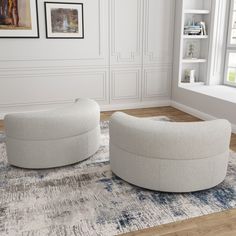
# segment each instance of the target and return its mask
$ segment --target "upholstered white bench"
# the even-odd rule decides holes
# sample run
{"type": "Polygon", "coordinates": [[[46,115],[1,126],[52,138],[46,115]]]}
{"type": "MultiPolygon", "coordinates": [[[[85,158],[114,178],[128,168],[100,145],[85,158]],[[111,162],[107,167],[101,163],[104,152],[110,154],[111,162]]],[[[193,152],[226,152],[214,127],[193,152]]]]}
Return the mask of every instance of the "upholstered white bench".
{"type": "Polygon", "coordinates": [[[229,152],[229,145],[231,133],[231,126],[229,122],[225,120],[218,120],[202,122],[184,123],[157,121],[133,117],[122,113],[116,113],[111,117],[110,124],[110,158],[112,171],[121,178],[132,184],[148,189],[167,192],[189,192],[207,189],[216,186],[224,180],[227,171],[229,152]]]}
{"type": "Polygon", "coordinates": [[[12,165],[25,168],[46,168],[57,167],[75,163],[83,160],[91,156],[98,150],[100,142],[100,110],[97,103],[88,99],[78,99],[74,104],[66,105],[65,107],[47,111],[30,112],[5,115],[4,123],[6,132],[6,142],[8,162],[12,165]]]}

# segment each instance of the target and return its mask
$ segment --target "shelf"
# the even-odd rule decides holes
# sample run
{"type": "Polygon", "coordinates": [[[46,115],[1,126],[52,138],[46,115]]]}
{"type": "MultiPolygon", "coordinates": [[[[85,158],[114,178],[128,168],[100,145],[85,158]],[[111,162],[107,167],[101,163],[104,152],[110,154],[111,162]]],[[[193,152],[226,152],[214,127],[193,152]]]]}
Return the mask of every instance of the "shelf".
{"type": "Polygon", "coordinates": [[[196,63],[205,63],[208,61],[205,59],[182,59],[182,62],[187,64],[196,63]]]}
{"type": "Polygon", "coordinates": [[[208,37],[208,35],[183,35],[183,38],[186,39],[207,39],[208,37]]]}
{"type": "Polygon", "coordinates": [[[183,11],[185,12],[183,13],[188,14],[210,14],[210,11],[208,10],[199,10],[191,9],[187,9],[183,11]]]}
{"type": "Polygon", "coordinates": [[[180,82],[180,86],[183,87],[192,87],[201,86],[206,85],[204,84],[206,83],[202,82],[188,83],[180,82]]]}

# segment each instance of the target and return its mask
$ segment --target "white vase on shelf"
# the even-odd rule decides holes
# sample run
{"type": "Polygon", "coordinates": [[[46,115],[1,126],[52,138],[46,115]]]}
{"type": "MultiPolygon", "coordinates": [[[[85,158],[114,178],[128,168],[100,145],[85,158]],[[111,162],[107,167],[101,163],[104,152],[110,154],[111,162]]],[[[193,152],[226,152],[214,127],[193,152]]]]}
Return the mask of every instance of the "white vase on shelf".
{"type": "Polygon", "coordinates": [[[193,83],[195,83],[195,70],[190,70],[190,81],[191,85],[193,83]]]}

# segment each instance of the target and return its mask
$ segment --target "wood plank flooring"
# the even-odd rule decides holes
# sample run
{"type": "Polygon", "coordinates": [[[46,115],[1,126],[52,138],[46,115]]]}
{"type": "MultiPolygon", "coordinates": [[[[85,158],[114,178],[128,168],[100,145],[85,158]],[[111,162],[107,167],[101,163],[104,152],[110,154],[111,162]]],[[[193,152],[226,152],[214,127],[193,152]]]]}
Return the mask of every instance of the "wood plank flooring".
{"type": "Polygon", "coordinates": [[[124,236],[180,236],[236,236],[236,209],[231,210],[212,214],[183,221],[168,224],[139,231],[125,234],[121,235],[124,236]]]}
{"type": "MultiPolygon", "coordinates": [[[[227,211],[204,216],[191,219],[168,224],[155,227],[135,232],[128,233],[122,236],[236,236],[236,208],[231,210],[227,211]]],[[[131,115],[140,117],[163,116],[167,116],[172,119],[178,122],[182,122],[201,121],[195,117],[171,107],[163,107],[161,108],[153,108],[141,109],[125,110],[124,112],[131,115]]],[[[232,133],[231,143],[230,148],[236,152],[236,135],[232,133]]],[[[114,112],[101,112],[101,120],[108,120],[114,112]]],[[[2,121],[0,121],[0,131],[5,129],[2,121]]]]}
{"type": "MultiPolygon", "coordinates": [[[[193,121],[199,121],[199,119],[195,117],[176,109],[172,107],[161,107],[159,108],[153,108],[137,109],[127,110],[121,111],[128,114],[139,117],[143,117],[160,116],[167,116],[172,119],[179,122],[183,122],[188,121],[186,122],[193,121]]],[[[109,112],[102,112],[101,114],[101,118],[102,120],[106,120],[110,118],[110,116],[115,112],[113,111],[109,112]]]]}

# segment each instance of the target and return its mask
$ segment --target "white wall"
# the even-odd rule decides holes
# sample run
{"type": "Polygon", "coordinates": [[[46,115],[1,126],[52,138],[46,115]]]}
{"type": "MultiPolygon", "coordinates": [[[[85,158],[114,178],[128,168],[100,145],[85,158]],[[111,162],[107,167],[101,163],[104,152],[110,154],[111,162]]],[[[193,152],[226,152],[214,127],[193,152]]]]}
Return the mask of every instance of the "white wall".
{"type": "Polygon", "coordinates": [[[89,97],[97,100],[104,109],[111,109],[131,107],[143,107],[170,104],[171,89],[173,38],[173,28],[175,1],[169,0],[81,0],[84,4],[85,39],[46,39],[45,30],[44,1],[38,1],[39,15],[40,39],[0,39],[0,114],[18,111],[41,109],[58,106],[72,101],[78,97],[89,97]]]}

